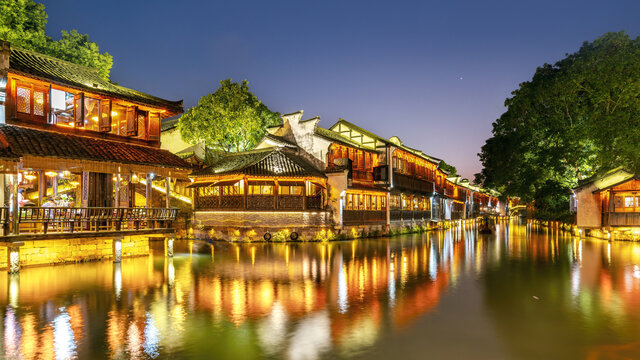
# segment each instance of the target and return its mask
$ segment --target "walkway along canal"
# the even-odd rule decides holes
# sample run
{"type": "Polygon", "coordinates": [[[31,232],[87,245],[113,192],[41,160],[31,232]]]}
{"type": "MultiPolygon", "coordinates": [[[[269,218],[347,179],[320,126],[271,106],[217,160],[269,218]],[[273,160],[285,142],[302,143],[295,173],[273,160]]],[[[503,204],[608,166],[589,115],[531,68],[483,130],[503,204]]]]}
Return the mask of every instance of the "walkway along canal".
{"type": "Polygon", "coordinates": [[[238,359],[267,358],[308,359],[359,359],[415,358],[415,353],[437,358],[545,359],[640,358],[640,243],[579,239],[555,230],[511,223],[498,224],[496,235],[479,235],[476,228],[461,226],[448,230],[386,238],[318,243],[230,243],[176,242],[174,257],[167,257],[162,243],[152,243],[152,255],[123,259],[121,263],[99,262],[23,269],[18,275],[5,274],[7,281],[0,281],[0,313],[3,325],[0,340],[0,357],[31,359],[58,358],[199,358],[238,359]]]}

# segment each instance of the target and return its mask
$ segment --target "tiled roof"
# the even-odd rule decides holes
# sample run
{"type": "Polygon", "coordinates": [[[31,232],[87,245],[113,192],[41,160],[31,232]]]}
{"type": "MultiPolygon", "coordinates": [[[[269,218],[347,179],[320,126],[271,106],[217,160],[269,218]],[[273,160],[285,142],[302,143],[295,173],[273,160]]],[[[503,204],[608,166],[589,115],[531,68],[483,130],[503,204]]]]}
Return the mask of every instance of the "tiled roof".
{"type": "Polygon", "coordinates": [[[315,133],[317,135],[328,139],[329,140],[340,143],[350,146],[358,148],[364,148],[360,144],[339,134],[336,132],[316,126],[315,133]]]}
{"type": "Polygon", "coordinates": [[[163,119],[161,122],[161,130],[162,132],[170,130],[175,128],[178,126],[179,118],[180,117],[177,117],[173,118],[163,119]]]}
{"type": "Polygon", "coordinates": [[[10,125],[0,124],[0,157],[5,155],[16,159],[24,155],[110,162],[115,162],[127,164],[146,165],[187,169],[192,167],[179,157],[166,150],[155,148],[100,139],[33,129],[10,125]]]}
{"type": "Polygon", "coordinates": [[[267,133],[266,135],[265,133],[265,138],[269,139],[281,145],[292,147],[297,147],[297,145],[281,136],[274,135],[267,133]]]}
{"type": "Polygon", "coordinates": [[[191,174],[193,175],[225,175],[236,174],[271,177],[300,177],[307,176],[320,177],[324,178],[325,176],[321,171],[317,169],[305,159],[294,152],[283,148],[277,148],[276,147],[229,154],[217,163],[191,174]]]}
{"type": "Polygon", "coordinates": [[[138,91],[114,84],[104,78],[94,69],[31,51],[12,47],[9,64],[11,71],[46,81],[62,84],[78,89],[133,102],[153,107],[167,109],[171,114],[183,113],[182,101],[171,101],[163,99],[138,91]]]}

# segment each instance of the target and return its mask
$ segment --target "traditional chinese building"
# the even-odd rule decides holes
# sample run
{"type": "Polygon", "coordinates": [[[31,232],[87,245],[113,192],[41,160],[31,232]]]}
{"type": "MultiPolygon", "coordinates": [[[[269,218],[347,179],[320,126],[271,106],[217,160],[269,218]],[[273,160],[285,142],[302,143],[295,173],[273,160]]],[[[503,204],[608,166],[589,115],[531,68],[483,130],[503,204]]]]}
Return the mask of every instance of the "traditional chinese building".
{"type": "Polygon", "coordinates": [[[602,234],[602,231],[613,233],[619,237],[637,237],[640,232],[640,176],[620,167],[600,175],[596,175],[583,181],[573,190],[572,203],[572,208],[576,213],[577,227],[582,230],[602,230],[593,232],[593,234],[602,234]]]}
{"type": "MultiPolygon", "coordinates": [[[[174,232],[172,224],[177,212],[171,205],[172,186],[178,178],[186,178],[191,166],[170,152],[160,148],[160,120],[183,112],[181,101],[170,101],[117,85],[103,78],[93,69],[30,51],[12,47],[4,40],[0,45],[0,169],[4,175],[0,177],[0,201],[2,206],[5,237],[3,241],[11,247],[26,240],[57,239],[79,239],[77,244],[97,241],[104,246],[85,247],[86,253],[64,248],[53,251],[32,251],[27,244],[20,253],[20,262],[31,264],[71,261],[88,258],[114,257],[112,248],[104,244],[117,238],[147,234],[169,234],[174,232]]],[[[125,243],[122,254],[143,253],[148,244],[134,251],[125,243]]],[[[179,197],[179,201],[190,203],[189,197],[179,197]]],[[[32,247],[38,247],[39,242],[34,241],[32,247]]]]}

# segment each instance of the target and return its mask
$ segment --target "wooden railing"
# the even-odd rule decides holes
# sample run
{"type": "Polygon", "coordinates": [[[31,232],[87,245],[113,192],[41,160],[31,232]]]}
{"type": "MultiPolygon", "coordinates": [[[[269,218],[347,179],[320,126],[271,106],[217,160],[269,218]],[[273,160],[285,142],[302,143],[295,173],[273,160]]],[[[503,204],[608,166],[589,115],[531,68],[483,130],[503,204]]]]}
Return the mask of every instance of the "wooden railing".
{"type": "Polygon", "coordinates": [[[632,213],[612,212],[607,213],[602,213],[602,226],[640,226],[640,213],[632,213]]]}
{"type": "Polygon", "coordinates": [[[427,194],[433,192],[434,188],[433,183],[425,180],[409,176],[404,174],[398,173],[394,173],[393,182],[394,187],[422,193],[427,194]]]}
{"type": "Polygon", "coordinates": [[[245,210],[258,211],[274,211],[281,210],[290,211],[295,210],[299,211],[310,210],[323,210],[323,196],[312,196],[288,195],[267,196],[265,195],[247,195],[246,209],[244,205],[244,195],[235,196],[197,196],[195,199],[195,206],[196,210],[236,210],[241,211],[245,210]]]}
{"type": "Polygon", "coordinates": [[[375,222],[386,222],[386,210],[377,211],[369,210],[343,210],[343,223],[347,225],[354,224],[365,224],[375,222]]]}
{"type": "Polygon", "coordinates": [[[424,211],[418,210],[404,210],[394,209],[390,211],[390,221],[398,220],[402,220],[406,221],[411,220],[431,220],[431,211],[429,210],[424,211]]]}
{"type": "Polygon", "coordinates": [[[172,227],[172,222],[177,218],[178,208],[126,208],[92,207],[75,208],[65,207],[23,207],[19,209],[17,223],[18,229],[17,233],[41,233],[45,234],[51,232],[88,232],[134,230],[151,229],[168,229],[172,227]]]}

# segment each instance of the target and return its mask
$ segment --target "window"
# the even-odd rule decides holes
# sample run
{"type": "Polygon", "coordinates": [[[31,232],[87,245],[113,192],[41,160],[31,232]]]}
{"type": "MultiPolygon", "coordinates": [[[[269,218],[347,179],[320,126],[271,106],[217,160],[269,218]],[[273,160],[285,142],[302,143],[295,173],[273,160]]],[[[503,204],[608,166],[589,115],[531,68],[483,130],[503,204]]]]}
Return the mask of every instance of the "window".
{"type": "Polygon", "coordinates": [[[316,184],[309,182],[307,188],[307,196],[313,196],[311,197],[321,196],[322,192],[322,188],[316,184]]]}
{"type": "Polygon", "coordinates": [[[15,96],[17,117],[24,120],[44,122],[47,114],[48,102],[48,89],[43,87],[38,87],[32,84],[20,82],[17,82],[15,96]]]}
{"type": "Polygon", "coordinates": [[[147,137],[147,124],[148,112],[144,111],[137,111],[136,113],[137,129],[137,136],[135,137],[142,139],[146,139],[147,137]]]}
{"type": "Polygon", "coordinates": [[[219,187],[217,186],[210,186],[206,187],[203,187],[199,188],[199,195],[202,196],[219,196],[219,187]]]}
{"type": "Polygon", "coordinates": [[[127,121],[126,117],[127,107],[113,102],[111,112],[111,133],[116,135],[127,136],[127,121]]]}
{"type": "Polygon", "coordinates": [[[239,181],[235,183],[236,184],[222,186],[222,194],[228,196],[238,195],[242,195],[243,193],[243,188],[242,183],[243,182],[239,181]]]}
{"type": "Polygon", "coordinates": [[[257,184],[251,185],[250,183],[249,188],[249,195],[271,195],[271,197],[274,193],[274,185],[272,184],[257,184]]]}
{"type": "Polygon", "coordinates": [[[52,115],[51,122],[63,126],[74,127],[74,94],[64,91],[56,89],[51,89],[51,103],[52,115]]]}
{"type": "Polygon", "coordinates": [[[279,186],[279,194],[282,195],[286,195],[303,196],[304,192],[304,186],[300,185],[286,185],[282,186],[283,185],[279,186]]]}
{"type": "Polygon", "coordinates": [[[90,98],[85,96],[84,101],[84,129],[94,131],[99,131],[99,121],[100,101],[96,99],[90,98]]]}
{"type": "Polygon", "coordinates": [[[347,194],[346,198],[347,200],[346,206],[346,210],[352,210],[353,208],[353,195],[351,194],[347,194]]]}
{"type": "Polygon", "coordinates": [[[31,114],[31,89],[23,87],[17,87],[16,93],[17,99],[17,111],[22,113],[31,114]]]}

